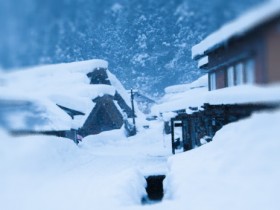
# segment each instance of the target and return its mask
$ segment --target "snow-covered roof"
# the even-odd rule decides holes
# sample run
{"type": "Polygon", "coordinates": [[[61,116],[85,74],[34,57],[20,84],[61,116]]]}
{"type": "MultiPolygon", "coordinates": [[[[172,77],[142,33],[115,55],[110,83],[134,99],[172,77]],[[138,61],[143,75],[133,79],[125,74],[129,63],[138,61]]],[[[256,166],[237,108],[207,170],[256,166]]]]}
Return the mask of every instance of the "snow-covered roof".
{"type": "Polygon", "coordinates": [[[92,100],[98,97],[106,94],[114,96],[116,92],[120,93],[129,106],[129,98],[124,88],[114,75],[113,75],[107,70],[108,77],[112,85],[97,84],[91,85],[86,73],[89,73],[96,69],[101,68],[107,69],[109,64],[105,61],[95,59],[97,60],[91,60],[79,62],[67,63],[42,66],[19,70],[0,74],[0,99],[10,101],[30,101],[35,106],[40,107],[40,113],[44,113],[44,118],[48,118],[49,122],[47,126],[38,128],[39,129],[48,129],[63,130],[81,127],[92,110],[95,105],[92,100]],[[75,116],[73,121],[71,118],[66,112],[57,106],[57,104],[83,113],[86,115],[75,116]]]}
{"type": "Polygon", "coordinates": [[[234,37],[240,36],[244,34],[258,26],[280,15],[280,0],[271,0],[267,2],[254,8],[241,16],[235,20],[225,25],[217,31],[211,34],[198,44],[192,47],[192,58],[196,58],[204,55],[208,51],[214,49],[234,37]]]}
{"type": "MultiPolygon", "coordinates": [[[[156,115],[160,113],[170,112],[185,109],[188,114],[194,112],[188,107],[201,107],[204,103],[208,103],[213,105],[224,104],[247,103],[252,103],[271,102],[280,103],[280,84],[275,84],[273,85],[265,86],[247,85],[235,86],[235,87],[219,89],[214,91],[209,91],[207,86],[204,87],[191,89],[187,88],[183,92],[181,88],[176,92],[169,91],[163,98],[161,103],[152,107],[152,113],[156,115]]],[[[196,83],[199,81],[203,81],[203,77],[192,83],[196,83]]]]}
{"type": "Polygon", "coordinates": [[[208,87],[208,76],[207,74],[188,84],[183,84],[170,86],[166,88],[165,89],[165,93],[168,94],[183,92],[187,91],[188,90],[197,88],[208,87]]]}

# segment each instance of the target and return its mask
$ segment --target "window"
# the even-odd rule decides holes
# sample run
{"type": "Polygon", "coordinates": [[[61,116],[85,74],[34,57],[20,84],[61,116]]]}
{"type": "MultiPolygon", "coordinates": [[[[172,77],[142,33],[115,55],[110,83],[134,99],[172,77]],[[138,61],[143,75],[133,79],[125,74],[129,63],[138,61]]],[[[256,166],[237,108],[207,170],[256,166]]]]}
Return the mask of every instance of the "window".
{"type": "Polygon", "coordinates": [[[215,90],[216,88],[216,74],[214,73],[210,73],[210,90],[215,90]]]}
{"type": "Polygon", "coordinates": [[[234,68],[235,67],[231,66],[227,68],[227,86],[229,87],[234,86],[234,68]]]}
{"type": "Polygon", "coordinates": [[[237,63],[232,63],[222,71],[219,70],[214,73],[209,73],[210,90],[213,90],[225,87],[231,87],[239,85],[248,84],[254,84],[256,79],[255,70],[255,60],[251,57],[252,58],[248,58],[245,60],[241,60],[237,63]]]}
{"type": "Polygon", "coordinates": [[[253,59],[250,59],[246,61],[245,66],[245,72],[246,84],[251,84],[255,83],[255,63],[253,59]]]}
{"type": "Polygon", "coordinates": [[[243,63],[238,63],[236,66],[235,71],[236,75],[236,79],[235,83],[236,85],[240,85],[244,84],[244,67],[243,63]]]}

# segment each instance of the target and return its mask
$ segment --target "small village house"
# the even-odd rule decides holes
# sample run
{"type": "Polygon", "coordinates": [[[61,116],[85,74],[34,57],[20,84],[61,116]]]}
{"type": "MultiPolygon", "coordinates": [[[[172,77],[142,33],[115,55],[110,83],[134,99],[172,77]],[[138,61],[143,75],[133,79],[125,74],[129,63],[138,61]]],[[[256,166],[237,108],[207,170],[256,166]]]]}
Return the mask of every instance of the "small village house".
{"type": "Polygon", "coordinates": [[[2,74],[0,77],[6,83],[0,87],[0,127],[18,135],[23,134],[38,134],[55,135],[72,139],[77,143],[77,136],[82,137],[98,134],[102,132],[125,127],[127,135],[131,135],[134,128],[132,124],[132,118],[136,117],[130,105],[130,97],[120,82],[108,69],[108,62],[101,60],[91,60],[87,61],[43,66],[2,74]]]}

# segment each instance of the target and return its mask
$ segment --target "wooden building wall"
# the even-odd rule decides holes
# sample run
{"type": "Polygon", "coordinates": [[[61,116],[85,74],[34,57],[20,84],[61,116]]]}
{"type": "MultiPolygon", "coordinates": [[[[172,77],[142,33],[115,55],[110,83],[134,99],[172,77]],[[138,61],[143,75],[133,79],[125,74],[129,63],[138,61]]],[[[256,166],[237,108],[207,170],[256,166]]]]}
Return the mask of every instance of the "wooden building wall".
{"type": "Polygon", "coordinates": [[[268,70],[268,74],[267,79],[268,77],[268,82],[274,83],[275,82],[280,82],[280,18],[278,18],[271,26],[271,27],[267,32],[266,36],[267,50],[267,60],[268,70]]]}
{"type": "Polygon", "coordinates": [[[124,120],[122,115],[114,103],[113,97],[108,95],[103,95],[105,96],[95,99],[94,101],[96,104],[94,108],[88,117],[81,129],[81,132],[82,136],[97,134],[104,131],[108,131],[114,129],[118,129],[122,127],[124,120]]]}
{"type": "Polygon", "coordinates": [[[224,71],[224,77],[221,76],[222,73],[218,73],[218,76],[216,77],[217,83],[217,88],[221,88],[226,87],[226,71],[228,67],[233,66],[240,62],[243,62],[248,59],[254,59],[255,63],[255,80],[257,84],[262,84],[266,82],[266,76],[264,73],[263,69],[266,69],[265,60],[265,40],[262,34],[258,30],[256,32],[248,35],[248,36],[233,40],[228,45],[224,45],[218,49],[210,53],[209,54],[209,62],[206,68],[207,71],[212,72],[224,71]]]}
{"type": "Polygon", "coordinates": [[[209,73],[213,72],[217,72],[216,79],[216,85],[217,89],[222,88],[227,86],[227,82],[226,71],[229,66],[234,66],[239,63],[253,58],[255,62],[255,83],[260,84],[265,84],[273,82],[280,81],[280,75],[279,71],[280,61],[280,17],[279,17],[268,23],[261,25],[257,28],[245,35],[241,35],[238,37],[233,38],[223,45],[218,47],[218,48],[207,53],[209,62],[204,69],[209,73]]]}
{"type": "Polygon", "coordinates": [[[216,71],[216,88],[218,89],[226,87],[226,73],[224,69],[219,69],[221,70],[216,71]]]}
{"type": "Polygon", "coordinates": [[[199,146],[201,146],[201,138],[207,141],[211,141],[217,131],[221,129],[225,125],[251,116],[252,113],[263,111],[272,111],[276,109],[279,109],[280,105],[277,103],[266,103],[252,104],[226,104],[216,105],[204,104],[203,110],[195,112],[191,114],[182,113],[171,119],[171,130],[172,152],[174,155],[178,151],[180,151],[182,146],[183,151],[187,151],[199,146]],[[174,127],[182,127],[182,135],[179,139],[175,139],[175,134],[174,127]]]}

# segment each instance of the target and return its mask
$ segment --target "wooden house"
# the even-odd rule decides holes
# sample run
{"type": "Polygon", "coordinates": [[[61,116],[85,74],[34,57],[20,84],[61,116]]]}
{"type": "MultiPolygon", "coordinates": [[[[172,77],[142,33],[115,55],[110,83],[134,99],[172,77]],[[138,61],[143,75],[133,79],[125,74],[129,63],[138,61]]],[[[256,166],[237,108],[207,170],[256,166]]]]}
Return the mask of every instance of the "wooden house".
{"type": "Polygon", "coordinates": [[[209,82],[209,91],[213,90],[228,87],[246,84],[268,84],[280,81],[280,61],[279,57],[280,53],[280,5],[279,1],[270,1],[248,12],[226,25],[203,40],[197,45],[192,48],[192,57],[198,61],[198,66],[208,74],[209,82]]]}

